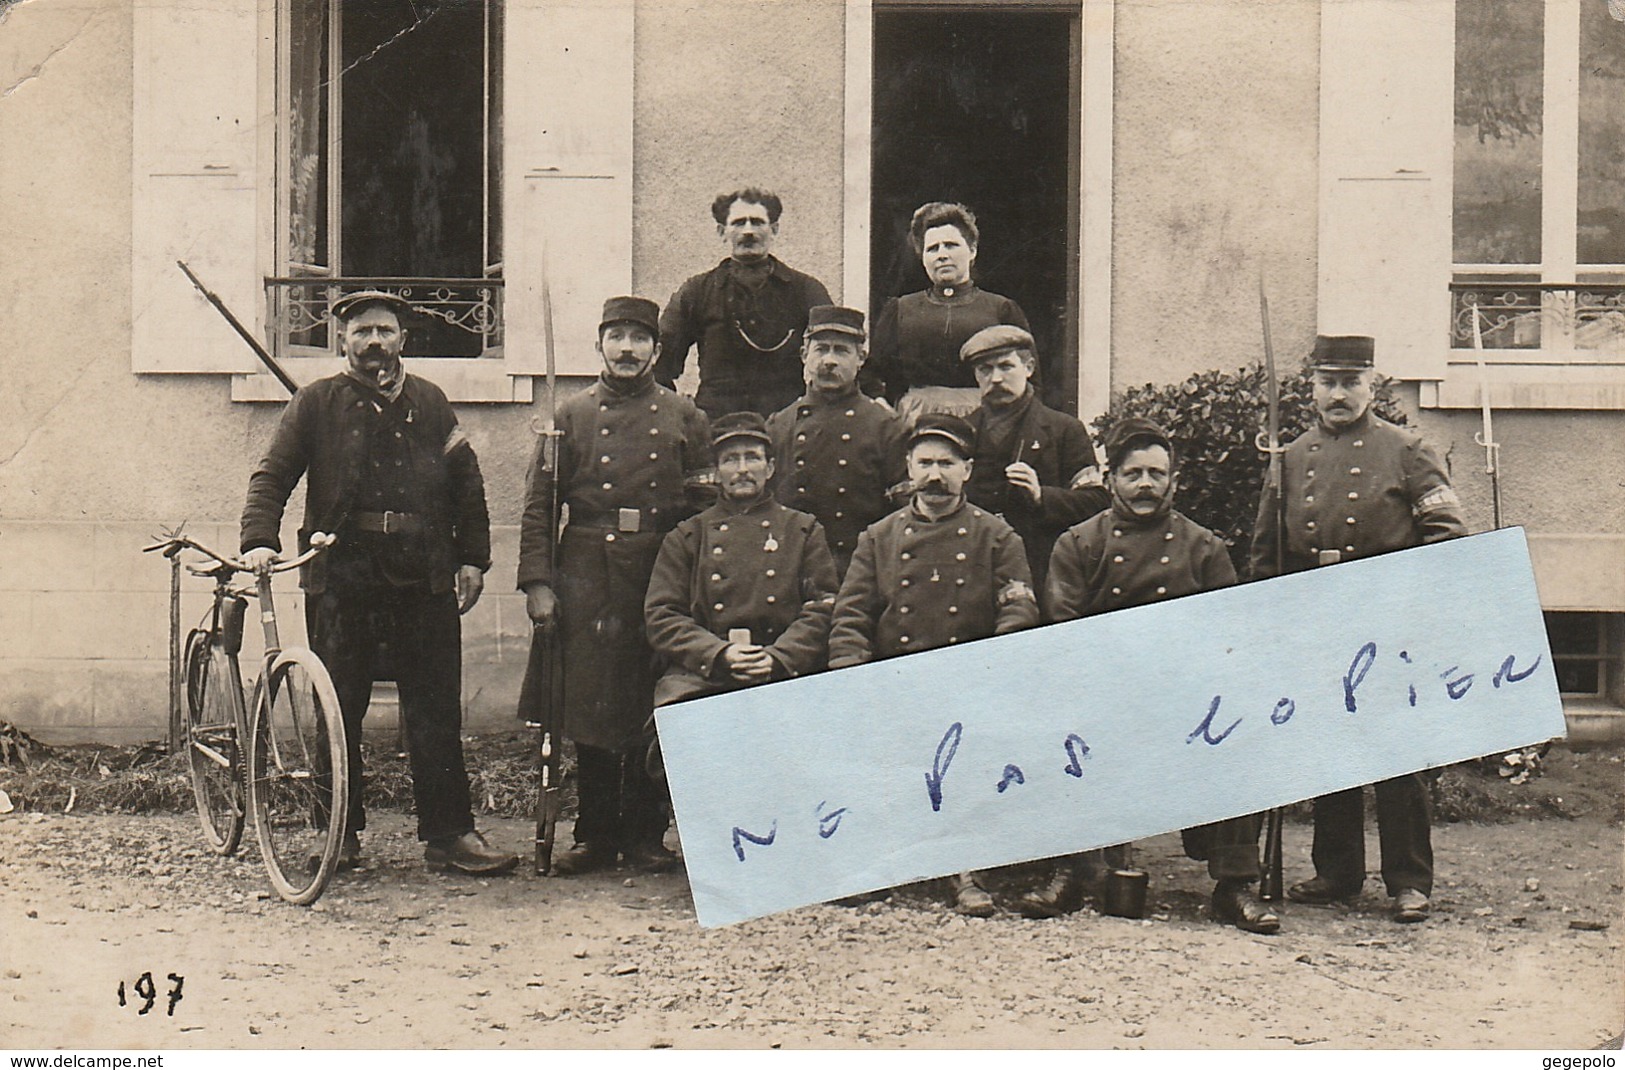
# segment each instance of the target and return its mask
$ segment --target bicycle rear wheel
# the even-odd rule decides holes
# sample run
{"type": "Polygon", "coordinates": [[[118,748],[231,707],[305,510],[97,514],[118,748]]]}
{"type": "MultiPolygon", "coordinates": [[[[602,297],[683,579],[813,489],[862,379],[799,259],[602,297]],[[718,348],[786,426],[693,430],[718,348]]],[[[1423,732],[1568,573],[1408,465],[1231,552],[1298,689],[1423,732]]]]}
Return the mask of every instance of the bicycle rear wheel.
{"type": "Polygon", "coordinates": [[[211,642],[207,631],[192,631],[187,640],[185,667],[186,712],[185,746],[198,814],[207,843],[217,854],[233,855],[241,842],[246,814],[242,774],[241,729],[243,723],[241,682],[235,661],[211,642]]]}
{"type": "Polygon", "coordinates": [[[322,661],[306,649],[289,649],[280,653],[258,688],[254,707],[247,793],[255,815],[257,836],[272,885],[283,899],[302,906],[319,898],[335,870],[345,829],[349,778],[345,731],[334,687],[322,661]]]}

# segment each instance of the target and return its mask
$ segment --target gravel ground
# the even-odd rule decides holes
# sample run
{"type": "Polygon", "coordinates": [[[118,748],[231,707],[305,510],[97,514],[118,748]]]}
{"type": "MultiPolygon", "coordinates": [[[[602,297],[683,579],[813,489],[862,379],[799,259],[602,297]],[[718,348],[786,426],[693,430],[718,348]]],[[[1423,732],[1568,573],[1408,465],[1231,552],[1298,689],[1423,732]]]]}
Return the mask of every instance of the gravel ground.
{"type": "MultiPolygon", "coordinates": [[[[0,821],[0,1043],[10,1047],[981,1047],[1593,1047],[1621,1034],[1625,958],[1620,946],[1625,834],[1611,804],[1585,806],[1574,816],[1492,825],[1450,824],[1435,830],[1440,870],[1433,921],[1415,927],[1394,925],[1374,879],[1353,907],[1286,907],[1282,935],[1263,938],[1216,925],[1206,917],[1207,880],[1170,834],[1141,844],[1141,861],[1153,873],[1152,918],[1137,922],[1084,912],[1052,921],[961,919],[914,895],[857,908],[818,906],[713,931],[698,929],[683,876],[609,873],[569,881],[522,875],[485,880],[427,873],[406,816],[378,814],[365,838],[367,867],[338,878],[314,908],[292,908],[270,897],[256,853],[223,860],[204,851],[193,821],[181,816],[11,814],[0,821]],[[157,1004],[143,1017],[132,989],[143,970],[157,978],[157,1004]],[[181,1002],[165,1015],[170,972],[185,978],[181,1002]],[[133,994],[119,1006],[119,981],[133,994]]],[[[1307,874],[1308,827],[1288,825],[1288,880],[1307,874]]],[[[525,850],[531,829],[521,821],[485,819],[493,842],[525,850]]],[[[1599,771],[1617,799],[1619,755],[1599,771]]]]}

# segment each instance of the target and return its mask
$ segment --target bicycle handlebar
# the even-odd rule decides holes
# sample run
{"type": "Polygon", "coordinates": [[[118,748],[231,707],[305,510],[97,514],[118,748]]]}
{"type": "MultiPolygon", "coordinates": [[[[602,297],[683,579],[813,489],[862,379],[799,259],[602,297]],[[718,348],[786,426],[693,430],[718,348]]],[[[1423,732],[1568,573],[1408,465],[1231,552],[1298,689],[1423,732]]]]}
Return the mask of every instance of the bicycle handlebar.
{"type": "MultiPolygon", "coordinates": [[[[255,572],[253,568],[241,559],[229,557],[198,542],[189,536],[177,534],[169,537],[160,542],[144,547],[143,552],[163,550],[166,556],[172,556],[181,549],[191,549],[201,553],[236,572],[255,572]]],[[[309,549],[293,558],[285,561],[279,561],[270,566],[268,572],[277,573],[291,570],[304,564],[337,542],[337,535],[316,531],[311,537],[309,549]]]]}

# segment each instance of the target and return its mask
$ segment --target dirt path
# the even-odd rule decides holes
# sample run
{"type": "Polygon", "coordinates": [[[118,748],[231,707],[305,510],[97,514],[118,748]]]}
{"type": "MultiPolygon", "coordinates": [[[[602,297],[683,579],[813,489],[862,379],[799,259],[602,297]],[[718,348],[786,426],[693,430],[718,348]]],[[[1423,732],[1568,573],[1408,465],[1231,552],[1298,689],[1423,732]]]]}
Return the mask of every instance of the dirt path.
{"type": "MultiPolygon", "coordinates": [[[[1217,926],[1205,918],[1206,878],[1168,835],[1144,844],[1156,916],[1140,923],[1085,912],[1055,921],[966,921],[922,902],[810,908],[710,932],[698,929],[682,876],[603,875],[566,882],[525,876],[483,881],[426,873],[406,818],[389,813],[367,834],[368,869],[341,877],[312,910],[270,900],[256,853],[228,862],[203,852],[193,822],[181,817],[15,816],[0,821],[0,1046],[190,1047],[897,1046],[1590,1047],[1620,1034],[1625,963],[1620,945],[1625,833],[1602,817],[1436,829],[1441,879],[1431,923],[1406,928],[1390,922],[1373,880],[1354,908],[1287,907],[1284,934],[1268,939],[1217,926]],[[145,1017],[116,1000],[119,980],[129,989],[144,970],[157,977],[158,1003],[145,1017]],[[169,972],[186,978],[173,1018],[164,1014],[169,972]],[[1613,923],[1601,932],[1570,928],[1570,921],[1613,923]]],[[[1289,825],[1289,876],[1306,872],[1308,829],[1289,825]]],[[[493,841],[521,849],[530,831],[522,822],[487,821],[493,841]]]]}

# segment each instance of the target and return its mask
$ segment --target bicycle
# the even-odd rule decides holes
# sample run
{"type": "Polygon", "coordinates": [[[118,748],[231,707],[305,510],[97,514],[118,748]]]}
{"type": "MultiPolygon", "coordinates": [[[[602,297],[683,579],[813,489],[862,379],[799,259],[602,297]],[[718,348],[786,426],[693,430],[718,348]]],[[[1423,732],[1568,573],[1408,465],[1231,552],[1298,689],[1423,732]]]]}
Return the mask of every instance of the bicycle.
{"type": "Polygon", "coordinates": [[[203,834],[214,853],[229,857],[238,850],[249,810],[272,886],[282,899],[301,906],[316,901],[335,872],[345,831],[350,777],[345,729],[333,683],[323,662],[308,648],[280,646],[271,586],[272,575],[303,565],[337,540],[317,532],[308,551],[255,574],[252,586],[232,583],[237,574],[255,571],[244,562],[215,551],[176,530],[143,551],[160,551],[171,561],[170,654],[170,726],[172,751],[184,747],[203,834]],[[258,599],[266,646],[251,703],[245,703],[239,659],[249,596],[258,599]],[[180,641],[180,569],[215,581],[211,606],[197,628],[180,641]],[[213,561],[199,565],[182,563],[180,554],[190,549],[213,561]]]}

